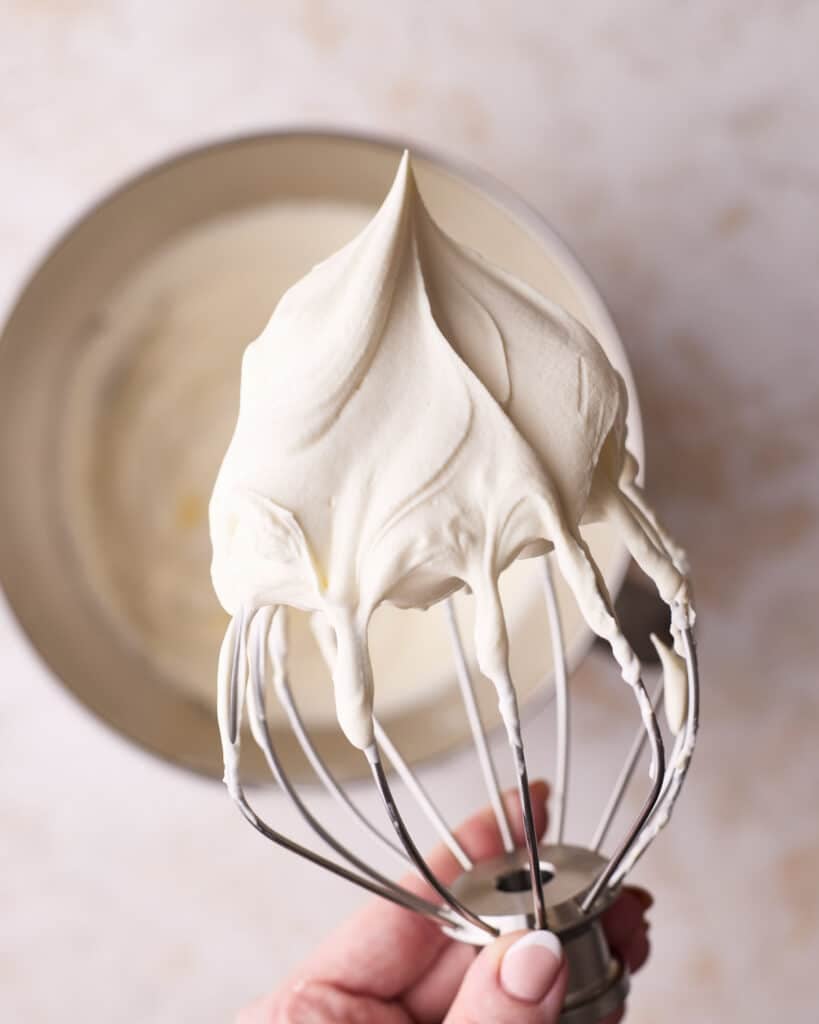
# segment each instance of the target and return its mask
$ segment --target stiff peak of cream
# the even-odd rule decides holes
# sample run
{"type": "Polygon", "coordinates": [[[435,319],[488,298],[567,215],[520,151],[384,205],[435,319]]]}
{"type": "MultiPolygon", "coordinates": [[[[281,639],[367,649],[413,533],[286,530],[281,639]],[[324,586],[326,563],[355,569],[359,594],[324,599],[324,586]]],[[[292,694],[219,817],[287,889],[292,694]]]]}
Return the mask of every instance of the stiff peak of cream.
{"type": "Polygon", "coordinates": [[[247,623],[258,608],[292,606],[322,614],[333,633],[332,670],[339,723],[352,743],[364,749],[373,743],[373,681],[367,642],[368,619],[381,602],[422,609],[467,585],[476,601],[475,646],[480,669],[493,681],[510,735],[517,734],[517,708],[508,668],[507,634],[498,592],[498,575],[516,558],[553,551],[591,629],[609,640],[627,681],[635,686],[640,668],[613,616],[595,566],[577,531],[582,522],[610,520],[668,602],[686,599],[682,558],[662,532],[635,482],[636,465],[626,450],[626,389],[592,334],[562,308],[444,234],[425,208],[406,152],[381,208],[357,238],[316,267],[284,295],[262,335],[248,346],[243,361],[238,423],[216,481],[210,508],[213,584],[224,608],[247,623]]]}

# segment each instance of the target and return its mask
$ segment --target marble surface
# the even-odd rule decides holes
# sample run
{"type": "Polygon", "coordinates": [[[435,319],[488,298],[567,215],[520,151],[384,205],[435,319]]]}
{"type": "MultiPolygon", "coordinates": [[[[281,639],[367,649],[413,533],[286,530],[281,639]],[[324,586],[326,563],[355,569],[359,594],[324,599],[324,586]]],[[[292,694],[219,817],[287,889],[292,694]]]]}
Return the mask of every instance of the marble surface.
{"type": "MultiPolygon", "coordinates": [[[[656,891],[652,961],[635,986],[629,1021],[813,1020],[819,943],[819,790],[817,660],[819,653],[819,350],[817,343],[819,107],[815,62],[819,7],[795,0],[662,6],[641,0],[572,5],[481,3],[286,2],[7,0],[0,7],[0,305],[4,308],[45,245],[106,187],[172,149],[228,133],[298,122],[386,130],[433,145],[483,166],[540,208],[566,236],[603,288],[630,352],[647,421],[649,490],[667,521],[690,548],[698,591],[705,692],[701,747],[672,827],[639,867],[639,880],[656,891]]],[[[3,609],[0,619],[0,1016],[7,1021],[224,1021],[247,998],[275,982],[358,898],[354,892],[272,850],[239,822],[219,787],[167,769],[93,722],[45,673],[3,609]]],[[[583,827],[631,728],[631,713],[602,663],[591,658],[576,680],[585,757],[573,824],[583,827]]],[[[480,799],[474,774],[460,756],[423,772],[453,818],[480,799]]],[[[292,816],[271,796],[270,809],[285,829],[292,816]]]]}

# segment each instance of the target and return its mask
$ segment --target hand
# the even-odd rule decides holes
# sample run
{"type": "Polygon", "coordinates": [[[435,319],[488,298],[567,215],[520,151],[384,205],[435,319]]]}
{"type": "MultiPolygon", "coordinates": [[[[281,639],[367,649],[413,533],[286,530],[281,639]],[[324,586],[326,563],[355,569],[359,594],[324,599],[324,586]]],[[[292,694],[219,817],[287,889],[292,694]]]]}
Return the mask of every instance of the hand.
{"type": "MultiPolygon", "coordinates": [[[[495,1022],[506,1024],[556,1024],[565,993],[567,966],[553,933],[519,932],[502,936],[480,951],[446,937],[435,923],[379,899],[342,924],[281,988],[241,1011],[235,1024],[408,1024],[495,1022]],[[531,937],[546,936],[542,944],[531,937]]],[[[654,900],[645,890],[626,887],[602,919],[610,945],[634,972],[641,967],[649,955],[648,926],[643,916],[654,900]]],[[[501,839],[491,810],[485,809],[464,823],[456,832],[459,841],[475,862],[503,853],[501,839]]],[[[462,870],[446,847],[437,847],[426,860],[445,884],[453,881],[462,870]]],[[[547,825],[548,785],[537,781],[530,786],[537,834],[542,837],[547,825]]],[[[504,797],[517,846],[524,842],[518,793],[509,791],[504,797]]],[[[436,897],[415,875],[401,880],[405,886],[431,900],[436,897]]],[[[603,1023],[614,1024],[623,1016],[617,1013],[603,1023]]]]}

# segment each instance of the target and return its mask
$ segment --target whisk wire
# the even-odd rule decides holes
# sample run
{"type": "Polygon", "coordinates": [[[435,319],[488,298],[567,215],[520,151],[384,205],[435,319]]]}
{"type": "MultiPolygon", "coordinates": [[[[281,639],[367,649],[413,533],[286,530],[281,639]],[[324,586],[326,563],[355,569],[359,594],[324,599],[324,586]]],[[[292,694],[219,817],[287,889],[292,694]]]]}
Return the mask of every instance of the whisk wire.
{"type": "Polygon", "coordinates": [[[649,819],[611,879],[615,885],[630,871],[668,820],[689,768],[698,730],[700,697],[699,676],[695,639],[691,622],[687,614],[677,609],[681,623],[678,628],[686,666],[687,688],[687,708],[685,725],[676,739],[662,791],[649,819]]]}
{"type": "Polygon", "coordinates": [[[528,858],[531,891],[533,895],[535,921],[538,929],[546,929],[546,910],[537,837],[534,825],[534,818],[526,764],[522,745],[513,747],[517,774],[518,788],[521,805],[524,835],[528,858]]]}
{"type": "Polygon", "coordinates": [[[554,796],[554,843],[562,843],[564,836],[568,793],[570,750],[570,701],[567,666],[561,616],[554,585],[549,555],[541,557],[543,590],[549,624],[553,665],[553,685],[555,697],[556,737],[554,796]]]}
{"type": "Polygon", "coordinates": [[[423,785],[404,759],[375,716],[373,720],[375,734],[378,745],[382,748],[404,784],[413,796],[441,839],[459,863],[463,870],[469,870],[473,865],[471,860],[445,821],[423,785]]]}
{"type": "Polygon", "coordinates": [[[249,661],[250,683],[247,692],[248,719],[253,737],[265,756],[268,766],[277,784],[288,797],[312,831],[332,849],[351,864],[389,890],[402,892],[399,886],[356,855],[330,833],[312,813],[303,801],[287,775],[276,752],[267,721],[264,685],[266,662],[266,642],[265,615],[260,611],[252,619],[249,631],[249,646],[254,655],[249,661]]]}
{"type": "MultiPolygon", "coordinates": [[[[358,809],[324,763],[304,725],[287,679],[285,639],[274,640],[271,625],[284,609],[264,609],[251,615],[240,608],[227,629],[219,661],[220,678],[218,716],[225,757],[225,782],[240,811],[254,828],[274,843],[372,893],[438,921],[450,935],[475,943],[499,933],[493,922],[473,910],[436,876],[415,845],[396,803],[381,760],[380,747],[465,873],[474,865],[416,775],[375,718],[375,741],[365,752],[374,782],[400,844],[393,843],[358,809]],[[403,862],[412,865],[442,901],[443,906],[414,894],[369,865],[322,826],[289,779],[278,756],[268,723],[265,684],[269,654],[273,689],[304,752],[321,782],[353,818],[403,862]],[[347,863],[339,863],[276,831],[252,808],[239,779],[240,734],[245,705],[252,734],[275,780],[313,832],[347,863]]],[[[699,711],[699,680],[692,624],[685,607],[672,607],[672,623],[686,663],[688,705],[684,724],[677,736],[667,763],[656,711],[662,695],[661,683],[649,697],[639,676],[632,685],[641,715],[641,725],[591,843],[596,854],[604,841],[644,748],[649,744],[653,772],[651,789],[634,823],[578,901],[582,914],[593,914],[597,898],[616,887],[668,819],[686,773],[695,742],[699,711]]],[[[562,843],[568,787],[570,706],[565,655],[558,605],[547,559],[543,559],[542,580],[554,653],[556,720],[557,844],[562,843]]],[[[454,611],[449,602],[445,609],[459,682],[481,769],[508,858],[512,838],[454,611]]],[[[547,927],[547,913],[540,858],[525,757],[515,701],[506,729],[513,755],[522,814],[525,851],[518,863],[527,864],[535,927],[547,927]]]]}
{"type": "MultiPolygon", "coordinates": [[[[406,853],[387,837],[362,813],[330,771],[314,744],[305,726],[292,692],[285,663],[279,670],[273,672],[274,688],[278,699],[285,712],[291,727],[301,748],[317,777],[327,791],[358,825],[362,827],[371,835],[394,857],[398,858],[404,866],[413,864],[406,853]]],[[[275,614],[284,615],[286,610],[280,607],[275,614]]]]}
{"type": "Polygon", "coordinates": [[[502,798],[495,765],[489,748],[483,723],[477,703],[473,681],[465,653],[453,601],[449,597],[444,603],[444,610],[448,626],[457,679],[490,804],[496,820],[505,852],[510,853],[515,849],[506,809],[502,798]]]}
{"type": "Polygon", "coordinates": [[[422,877],[455,913],[483,931],[494,936],[498,934],[497,930],[487,923],[461,903],[431,870],[412,839],[399,811],[391,791],[377,747],[374,743],[365,751],[375,783],[391,822],[407,852],[422,877]]]}
{"type": "Polygon", "coordinates": [[[304,846],[272,828],[253,808],[247,798],[239,776],[239,751],[241,740],[240,733],[243,703],[243,688],[247,680],[246,646],[244,642],[247,615],[241,608],[229,625],[222,648],[228,648],[229,659],[220,655],[220,675],[218,693],[218,715],[221,737],[226,756],[225,781],[232,799],[245,819],[261,834],[277,845],[369,892],[433,919],[448,928],[454,928],[457,934],[462,930],[462,919],[447,910],[391,883],[389,889],[370,877],[358,873],[304,846]]]}
{"type": "MultiPolygon", "coordinates": [[[[605,840],[615,815],[619,809],[628,786],[632,779],[640,757],[649,738],[645,728],[641,725],[638,729],[626,759],[593,836],[590,848],[596,852],[600,850],[605,840]]],[[[662,673],[650,699],[656,716],[663,693],[664,687],[662,673]]]]}
{"type": "Polygon", "coordinates": [[[644,728],[647,734],[652,756],[653,776],[650,792],[632,826],[594,882],[582,902],[581,907],[584,912],[588,912],[627,854],[648,820],[661,794],[664,780],[665,764],[664,744],[657,719],[642,680],[638,678],[635,685],[635,691],[641,710],[644,728]]]}

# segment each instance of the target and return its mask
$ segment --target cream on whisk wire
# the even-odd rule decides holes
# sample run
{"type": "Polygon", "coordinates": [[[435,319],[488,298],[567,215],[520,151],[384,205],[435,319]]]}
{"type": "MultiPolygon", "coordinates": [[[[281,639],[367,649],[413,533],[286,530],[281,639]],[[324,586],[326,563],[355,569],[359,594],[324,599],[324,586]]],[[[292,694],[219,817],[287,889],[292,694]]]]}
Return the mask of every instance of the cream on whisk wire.
{"type": "MultiPolygon", "coordinates": [[[[506,627],[498,591],[498,576],[515,559],[552,550],[590,628],[610,642],[625,680],[636,689],[640,666],[619,628],[598,571],[578,529],[582,523],[609,520],[669,605],[688,612],[684,557],[659,526],[635,482],[636,464],[626,448],[627,389],[592,335],[563,309],[446,235],[431,218],[420,195],[406,153],[389,193],[371,222],[354,240],[316,267],[283,296],[262,334],[248,346],[243,361],[238,421],[214,488],[210,509],[213,584],[222,606],[245,628],[259,608],[291,606],[321,614],[332,635],[329,652],[339,723],[352,744],[365,750],[373,745],[373,681],[366,634],[372,613],[382,602],[423,609],[466,586],[476,602],[475,645],[479,668],[494,684],[510,739],[520,746],[517,702],[510,677],[506,627]]],[[[642,715],[650,713],[640,687],[642,715]]]]}

